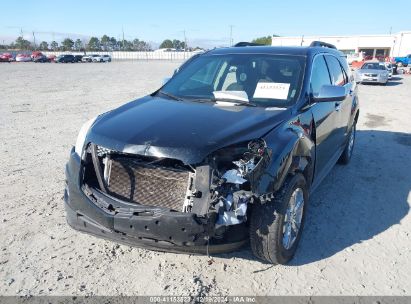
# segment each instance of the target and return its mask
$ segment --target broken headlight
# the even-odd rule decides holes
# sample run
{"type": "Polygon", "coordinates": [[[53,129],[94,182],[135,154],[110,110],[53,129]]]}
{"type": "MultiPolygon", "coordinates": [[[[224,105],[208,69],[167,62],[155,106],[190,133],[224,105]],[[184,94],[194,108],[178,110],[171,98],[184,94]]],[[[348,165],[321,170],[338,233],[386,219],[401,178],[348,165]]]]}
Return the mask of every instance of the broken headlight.
{"type": "Polygon", "coordinates": [[[75,153],[81,158],[84,146],[84,141],[85,143],[86,136],[90,128],[94,123],[97,118],[98,117],[93,117],[95,118],[91,119],[82,125],[77,138],[75,146],[75,153]]]}
{"type": "Polygon", "coordinates": [[[230,169],[226,170],[222,177],[227,183],[241,184],[245,183],[250,175],[260,164],[266,154],[266,142],[262,139],[257,139],[249,142],[246,148],[241,155],[232,155],[233,159],[231,163],[235,166],[230,169]]]}
{"type": "Polygon", "coordinates": [[[232,147],[222,150],[217,153],[214,159],[218,168],[219,181],[213,192],[213,203],[218,215],[216,223],[217,227],[240,224],[246,221],[247,205],[252,200],[252,193],[249,185],[253,181],[255,172],[262,164],[267,154],[267,149],[265,141],[261,139],[249,141],[249,144],[232,147]]]}

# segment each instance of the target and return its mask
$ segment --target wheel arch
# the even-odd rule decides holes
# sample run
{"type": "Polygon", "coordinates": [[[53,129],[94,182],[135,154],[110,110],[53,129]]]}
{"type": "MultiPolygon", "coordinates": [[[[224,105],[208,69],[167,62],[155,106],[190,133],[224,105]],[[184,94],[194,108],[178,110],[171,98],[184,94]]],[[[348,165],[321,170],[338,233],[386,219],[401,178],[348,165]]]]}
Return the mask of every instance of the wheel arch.
{"type": "Polygon", "coordinates": [[[253,192],[264,199],[268,195],[272,194],[279,190],[288,176],[301,173],[307,181],[307,188],[311,185],[315,162],[315,144],[311,136],[298,129],[292,128],[281,129],[274,133],[269,135],[266,139],[267,145],[269,152],[269,160],[267,165],[261,175],[258,184],[253,186],[253,192]]]}

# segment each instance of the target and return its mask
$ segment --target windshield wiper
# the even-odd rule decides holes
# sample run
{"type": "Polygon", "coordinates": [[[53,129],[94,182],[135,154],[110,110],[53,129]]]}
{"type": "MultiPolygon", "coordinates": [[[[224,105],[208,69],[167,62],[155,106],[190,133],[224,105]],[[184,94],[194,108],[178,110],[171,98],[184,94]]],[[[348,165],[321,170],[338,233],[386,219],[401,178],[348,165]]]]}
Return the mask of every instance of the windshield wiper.
{"type": "Polygon", "coordinates": [[[234,99],[226,98],[212,98],[211,101],[215,102],[219,102],[219,101],[224,102],[235,103],[233,104],[248,106],[253,107],[257,107],[257,105],[248,101],[234,99]]]}
{"type": "Polygon", "coordinates": [[[219,102],[217,101],[233,103],[237,105],[240,105],[253,107],[257,107],[257,105],[248,101],[239,100],[227,98],[209,98],[211,99],[205,98],[189,99],[185,99],[163,91],[161,90],[157,92],[174,100],[181,101],[186,101],[184,100],[195,102],[205,103],[206,102],[219,102]]]}
{"type": "Polygon", "coordinates": [[[161,90],[159,91],[158,92],[158,93],[168,97],[174,100],[181,101],[185,100],[181,98],[172,94],[165,92],[161,90]]]}

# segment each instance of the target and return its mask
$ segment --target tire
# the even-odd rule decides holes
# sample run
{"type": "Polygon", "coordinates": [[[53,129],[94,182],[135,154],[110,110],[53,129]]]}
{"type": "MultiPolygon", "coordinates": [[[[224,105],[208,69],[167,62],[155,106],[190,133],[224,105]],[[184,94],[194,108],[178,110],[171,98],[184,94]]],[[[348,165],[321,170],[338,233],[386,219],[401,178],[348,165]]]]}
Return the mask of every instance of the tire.
{"type": "Polygon", "coordinates": [[[350,132],[346,146],[343,152],[340,157],[338,162],[343,165],[347,165],[350,161],[352,157],[353,150],[355,145],[356,133],[356,123],[354,123],[350,132]]]}
{"type": "Polygon", "coordinates": [[[397,66],[400,67],[404,66],[403,65],[403,63],[401,62],[397,62],[397,66]]]}
{"type": "Polygon", "coordinates": [[[289,176],[285,181],[283,185],[274,195],[274,199],[265,203],[256,203],[253,207],[250,219],[250,244],[254,255],[258,258],[269,263],[276,264],[287,264],[294,256],[300,239],[304,224],[305,216],[305,211],[307,207],[308,199],[308,192],[305,179],[302,174],[299,173],[293,176],[289,176]],[[292,225],[287,225],[287,217],[289,220],[289,214],[288,209],[296,192],[299,198],[303,198],[301,211],[295,214],[299,214],[300,224],[295,237],[292,242],[286,242],[286,237],[287,231],[286,227],[291,227],[292,225]]]}

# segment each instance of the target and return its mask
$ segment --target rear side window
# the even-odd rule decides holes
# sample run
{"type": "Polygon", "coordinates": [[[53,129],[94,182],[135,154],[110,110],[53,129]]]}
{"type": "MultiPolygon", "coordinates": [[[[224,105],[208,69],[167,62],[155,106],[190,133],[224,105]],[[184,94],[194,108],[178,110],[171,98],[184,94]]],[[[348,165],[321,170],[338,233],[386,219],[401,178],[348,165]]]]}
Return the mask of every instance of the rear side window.
{"type": "Polygon", "coordinates": [[[338,60],[338,59],[333,56],[329,55],[328,55],[326,56],[325,56],[328,67],[330,72],[332,84],[338,86],[343,86],[346,84],[347,80],[344,74],[341,66],[338,60]]]}
{"type": "Polygon", "coordinates": [[[314,97],[318,96],[321,88],[324,85],[331,85],[329,73],[323,56],[321,55],[315,57],[313,64],[311,78],[311,92],[314,97]]]}

